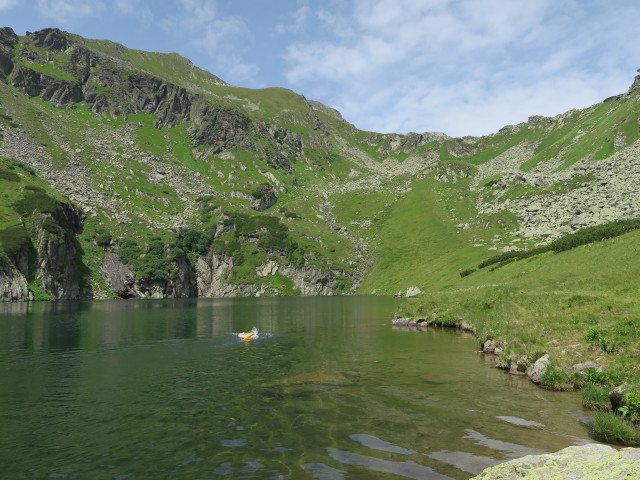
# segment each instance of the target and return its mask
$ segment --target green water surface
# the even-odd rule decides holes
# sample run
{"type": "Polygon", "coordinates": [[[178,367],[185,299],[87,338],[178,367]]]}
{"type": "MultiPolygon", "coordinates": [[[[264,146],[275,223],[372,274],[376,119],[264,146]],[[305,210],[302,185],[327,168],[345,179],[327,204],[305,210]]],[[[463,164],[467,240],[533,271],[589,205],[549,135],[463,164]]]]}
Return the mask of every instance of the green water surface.
{"type": "Polygon", "coordinates": [[[365,297],[295,298],[67,302],[0,305],[0,479],[222,479],[226,478],[287,479],[467,479],[488,466],[531,453],[543,453],[591,441],[577,421],[584,415],[576,395],[542,391],[522,378],[511,377],[490,366],[490,361],[474,352],[477,343],[472,336],[449,330],[394,330],[389,323],[399,299],[365,297]],[[257,326],[260,338],[250,342],[240,341],[235,333],[257,326]]]}

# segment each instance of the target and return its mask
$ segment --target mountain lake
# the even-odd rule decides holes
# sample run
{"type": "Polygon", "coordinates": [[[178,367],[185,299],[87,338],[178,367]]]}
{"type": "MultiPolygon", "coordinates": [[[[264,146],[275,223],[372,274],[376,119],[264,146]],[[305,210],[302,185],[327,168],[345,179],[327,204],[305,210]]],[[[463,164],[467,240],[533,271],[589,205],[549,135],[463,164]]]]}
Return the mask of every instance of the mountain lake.
{"type": "Polygon", "coordinates": [[[469,479],[486,467],[525,455],[556,451],[565,447],[592,442],[578,420],[585,416],[578,394],[549,392],[535,387],[526,378],[510,376],[492,366],[493,359],[476,353],[479,344],[471,334],[439,328],[421,330],[393,329],[389,321],[403,299],[370,297],[275,297],[267,298],[164,300],[129,300],[0,304],[0,477],[8,479],[322,479],[469,479]],[[256,327],[259,336],[249,341],[239,340],[237,333],[256,327]]]}

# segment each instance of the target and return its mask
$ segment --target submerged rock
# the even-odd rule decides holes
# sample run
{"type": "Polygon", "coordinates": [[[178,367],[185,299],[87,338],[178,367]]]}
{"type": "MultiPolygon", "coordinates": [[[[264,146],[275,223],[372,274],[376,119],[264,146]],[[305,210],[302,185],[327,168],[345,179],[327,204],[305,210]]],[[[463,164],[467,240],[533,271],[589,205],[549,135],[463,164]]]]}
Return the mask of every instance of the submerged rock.
{"type": "Polygon", "coordinates": [[[266,383],[259,385],[262,387],[288,386],[309,385],[342,386],[350,383],[346,377],[340,373],[323,371],[315,371],[301,374],[275,381],[266,383]]]}
{"type": "Polygon", "coordinates": [[[609,446],[600,444],[590,444],[581,446],[572,446],[555,453],[542,455],[530,455],[491,467],[487,469],[471,480],[529,480],[538,479],[589,480],[610,480],[635,479],[640,478],[640,449],[634,448],[626,448],[619,451],[609,446]]]}

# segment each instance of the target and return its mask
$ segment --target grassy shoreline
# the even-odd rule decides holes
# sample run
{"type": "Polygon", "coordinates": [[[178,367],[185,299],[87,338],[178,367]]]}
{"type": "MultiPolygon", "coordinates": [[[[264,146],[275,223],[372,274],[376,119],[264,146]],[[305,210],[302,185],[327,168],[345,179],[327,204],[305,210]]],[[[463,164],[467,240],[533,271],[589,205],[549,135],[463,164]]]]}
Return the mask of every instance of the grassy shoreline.
{"type": "MultiPolygon", "coordinates": [[[[595,438],[612,443],[640,445],[640,400],[635,404],[635,396],[640,397],[640,296],[640,264],[637,259],[640,242],[640,232],[636,231],[611,239],[558,253],[549,252],[507,264],[493,271],[479,271],[463,279],[454,288],[430,289],[418,298],[409,301],[398,315],[403,317],[424,318],[427,324],[464,328],[474,333],[479,340],[479,350],[488,339],[500,349],[496,358],[498,367],[522,373],[542,356],[549,355],[549,367],[540,380],[540,387],[563,391],[597,387],[607,392],[622,384],[626,385],[625,395],[633,399],[626,412],[607,410],[608,399],[598,404],[597,410],[605,410],[593,424],[593,429],[602,428],[603,432],[595,438]],[[594,361],[599,367],[579,373],[573,365],[594,361]],[[618,430],[633,427],[625,433],[612,433],[611,421],[620,423],[618,430]]],[[[590,409],[590,401],[587,397],[585,407],[590,409]]]]}

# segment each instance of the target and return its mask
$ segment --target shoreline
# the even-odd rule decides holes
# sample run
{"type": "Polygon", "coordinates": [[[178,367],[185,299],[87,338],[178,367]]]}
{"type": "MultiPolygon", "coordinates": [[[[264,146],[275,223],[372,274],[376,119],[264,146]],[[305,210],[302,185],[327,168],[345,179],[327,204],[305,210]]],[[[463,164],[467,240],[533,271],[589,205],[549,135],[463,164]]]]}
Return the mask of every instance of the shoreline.
{"type": "MultiPolygon", "coordinates": [[[[583,389],[593,385],[592,379],[604,378],[603,366],[594,361],[585,361],[570,365],[573,381],[570,389],[564,385],[560,388],[547,380],[556,378],[558,367],[553,365],[552,352],[538,351],[533,361],[508,362],[507,342],[499,337],[483,340],[472,324],[460,318],[444,321],[434,312],[429,320],[426,316],[415,317],[395,315],[391,320],[392,328],[423,330],[436,327],[446,329],[452,329],[473,334],[479,344],[479,349],[474,351],[484,356],[489,355],[495,360],[493,366],[512,376],[526,376],[531,383],[542,389],[561,392],[566,391],[580,392],[582,397],[581,407],[594,413],[583,423],[588,430],[589,435],[593,440],[604,444],[622,447],[640,447],[640,429],[637,423],[637,416],[630,414],[630,421],[624,420],[629,408],[626,401],[626,392],[631,391],[626,382],[619,385],[599,385],[607,393],[606,404],[589,404],[582,393],[583,389]],[[615,418],[616,422],[627,425],[628,431],[614,435],[598,426],[602,423],[596,417],[601,414],[615,418]]],[[[562,372],[566,377],[570,376],[569,372],[562,372]]],[[[529,360],[528,356],[524,359],[529,360]]]]}

